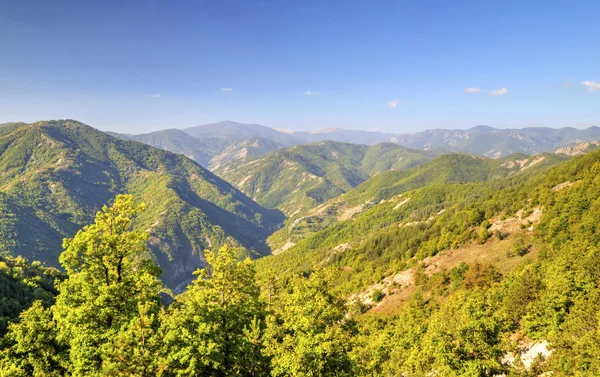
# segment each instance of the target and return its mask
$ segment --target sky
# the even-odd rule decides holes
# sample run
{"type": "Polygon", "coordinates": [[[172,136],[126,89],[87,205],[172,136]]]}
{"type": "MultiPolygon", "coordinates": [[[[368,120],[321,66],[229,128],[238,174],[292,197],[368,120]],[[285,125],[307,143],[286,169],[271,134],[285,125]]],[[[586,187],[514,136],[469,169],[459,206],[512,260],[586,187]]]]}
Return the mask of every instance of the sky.
{"type": "Polygon", "coordinates": [[[434,128],[467,128],[482,124],[506,129],[535,126],[586,128],[600,123],[600,1],[427,1],[174,1],[48,1],[0,0],[0,122],[52,119],[76,119],[99,129],[140,134],[166,128],[183,128],[227,119],[291,130],[314,130],[335,127],[396,132],[413,132],[434,128]]]}

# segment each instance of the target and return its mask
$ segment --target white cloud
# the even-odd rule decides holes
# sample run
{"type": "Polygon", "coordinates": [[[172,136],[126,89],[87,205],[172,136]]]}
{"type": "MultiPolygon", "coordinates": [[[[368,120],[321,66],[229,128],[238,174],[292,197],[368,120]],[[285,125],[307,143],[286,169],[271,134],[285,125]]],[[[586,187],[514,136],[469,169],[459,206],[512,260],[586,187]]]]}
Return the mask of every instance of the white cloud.
{"type": "Polygon", "coordinates": [[[399,101],[397,100],[391,100],[389,101],[388,102],[388,107],[392,108],[390,109],[395,109],[399,103],[399,101]]]}
{"type": "Polygon", "coordinates": [[[231,92],[234,90],[231,88],[221,88],[220,91],[225,92],[231,92]]]}
{"type": "Polygon", "coordinates": [[[503,88],[495,90],[491,90],[493,91],[489,92],[489,95],[494,96],[499,96],[506,95],[509,91],[507,88],[503,87],[503,88]]]}
{"type": "Polygon", "coordinates": [[[156,94],[152,94],[151,97],[154,98],[161,98],[161,94],[159,93],[154,93],[156,94]]]}
{"type": "Polygon", "coordinates": [[[317,92],[312,92],[309,90],[308,90],[303,94],[311,96],[318,95],[321,93],[317,92]]]}
{"type": "Polygon", "coordinates": [[[591,93],[591,92],[595,92],[595,91],[600,89],[600,83],[595,82],[591,81],[585,81],[580,84],[588,88],[588,90],[587,91],[591,93]]]}
{"type": "Polygon", "coordinates": [[[464,90],[466,94],[472,94],[481,92],[481,89],[478,87],[469,87],[464,90]]]}

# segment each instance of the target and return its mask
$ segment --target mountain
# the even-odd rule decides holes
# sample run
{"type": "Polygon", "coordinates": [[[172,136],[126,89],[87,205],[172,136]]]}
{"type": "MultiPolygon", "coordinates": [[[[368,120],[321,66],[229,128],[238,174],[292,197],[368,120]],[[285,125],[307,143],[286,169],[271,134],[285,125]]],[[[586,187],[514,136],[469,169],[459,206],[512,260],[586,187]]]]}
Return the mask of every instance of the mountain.
{"type": "Polygon", "coordinates": [[[76,121],[66,120],[38,122],[0,129],[0,225],[1,251],[56,265],[63,237],[72,237],[78,229],[92,221],[95,211],[111,201],[117,193],[129,192],[149,207],[139,218],[135,225],[150,232],[149,244],[154,258],[164,271],[163,280],[169,287],[174,287],[190,279],[193,271],[204,265],[203,250],[227,243],[245,247],[253,255],[263,255],[269,252],[263,241],[284,218],[279,212],[264,209],[229,184],[186,157],[162,150],[137,142],[118,139],[76,121]]]}
{"type": "Polygon", "coordinates": [[[256,124],[247,124],[230,121],[224,121],[180,130],[167,130],[141,135],[131,135],[113,134],[119,137],[142,142],[177,153],[184,154],[211,170],[219,168],[230,161],[251,156],[259,156],[279,148],[322,141],[332,141],[371,145],[390,142],[412,149],[423,150],[436,150],[440,153],[463,152],[494,158],[504,157],[517,153],[531,155],[543,152],[552,152],[560,148],[570,147],[586,142],[600,140],[600,127],[591,127],[586,129],[564,128],[558,129],[539,127],[532,127],[520,129],[498,129],[487,126],[478,126],[465,130],[434,129],[421,132],[399,134],[337,128],[331,128],[318,131],[284,131],[256,124]],[[247,148],[258,141],[261,147],[256,148],[247,148]]]}
{"type": "Polygon", "coordinates": [[[337,196],[353,188],[372,176],[390,169],[402,169],[423,163],[432,158],[431,154],[407,149],[390,143],[372,146],[326,141],[313,144],[296,146],[276,150],[261,157],[240,163],[233,163],[219,167],[214,172],[262,205],[268,208],[278,208],[291,217],[302,211],[309,209],[329,199],[337,196]]]}
{"type": "Polygon", "coordinates": [[[146,134],[132,135],[126,134],[108,133],[112,136],[118,137],[123,139],[141,142],[158,148],[177,153],[182,154],[204,166],[208,167],[211,157],[221,151],[225,144],[224,140],[218,139],[206,139],[202,140],[192,137],[183,131],[178,129],[167,129],[146,134]]]}
{"type": "Polygon", "coordinates": [[[249,137],[242,140],[229,143],[226,147],[216,154],[211,157],[208,166],[211,171],[219,170],[221,167],[236,163],[242,163],[253,157],[258,157],[275,150],[284,147],[284,145],[273,141],[269,139],[260,137],[249,137]]]}
{"type": "Polygon", "coordinates": [[[312,143],[325,140],[349,143],[371,145],[381,143],[389,142],[397,135],[383,133],[372,131],[355,130],[338,128],[329,128],[324,130],[309,132],[303,131],[293,132],[292,136],[301,139],[303,143],[312,143]]]}
{"type": "Polygon", "coordinates": [[[570,146],[584,142],[600,139],[600,127],[591,127],[587,129],[563,128],[559,129],[536,127],[517,129],[497,129],[486,126],[478,126],[467,130],[452,130],[436,129],[410,134],[397,135],[391,141],[403,146],[416,149],[445,148],[452,148],[461,151],[493,158],[504,157],[516,153],[521,153],[529,155],[541,152],[551,152],[561,147],[570,146]]]}
{"type": "Polygon", "coordinates": [[[183,131],[193,137],[202,139],[207,138],[223,139],[227,140],[240,141],[244,139],[257,137],[270,140],[283,145],[292,145],[299,144],[303,141],[298,139],[291,134],[276,130],[272,128],[256,124],[247,124],[230,121],[221,122],[198,126],[184,129],[183,131]]]}
{"type": "MultiPolygon", "coordinates": [[[[344,270],[337,278],[340,289],[346,294],[359,291],[387,276],[407,268],[407,261],[412,258],[419,260],[435,255],[439,251],[465,245],[478,236],[478,226],[487,218],[491,224],[499,223],[503,210],[505,219],[517,215],[524,219],[537,208],[537,201],[528,202],[525,198],[535,193],[538,186],[548,190],[563,182],[564,177],[554,177],[551,183],[539,183],[553,166],[560,167],[567,158],[551,154],[537,157],[545,160],[535,163],[531,156],[526,163],[510,163],[522,160],[521,156],[503,161],[455,154],[442,156],[426,164],[407,170],[380,174],[338,198],[333,199],[312,211],[312,215],[301,219],[271,236],[270,243],[276,237],[278,245],[286,244],[284,249],[258,261],[259,271],[266,277],[306,272],[318,267],[335,266],[344,270]]],[[[561,171],[569,171],[565,166],[561,171]]],[[[600,158],[597,152],[594,158],[600,158]]]]}
{"type": "Polygon", "coordinates": [[[186,130],[171,129],[136,135],[106,132],[112,136],[127,140],[131,140],[140,142],[175,153],[182,154],[195,161],[204,167],[212,170],[224,164],[238,160],[242,161],[249,157],[262,155],[283,146],[297,143],[286,139],[285,134],[278,131],[269,132],[270,128],[257,125],[248,125],[232,122],[223,122],[215,124],[191,128],[186,130]]]}
{"type": "MultiPolygon", "coordinates": [[[[406,192],[429,186],[455,184],[464,184],[472,182],[481,182],[496,179],[504,179],[521,171],[539,170],[565,160],[567,158],[552,154],[544,154],[533,156],[529,156],[517,154],[497,160],[461,154],[447,154],[439,157],[422,165],[403,170],[390,170],[374,176],[351,190],[343,194],[298,214],[295,218],[287,221],[284,227],[269,237],[268,242],[275,254],[292,247],[295,243],[340,221],[350,219],[381,203],[396,200],[406,192]]],[[[401,199],[397,205],[403,205],[401,199]]]]}
{"type": "Polygon", "coordinates": [[[588,153],[600,147],[600,141],[590,141],[592,142],[587,142],[572,146],[560,148],[554,152],[558,154],[563,154],[569,156],[576,156],[588,153]]]}

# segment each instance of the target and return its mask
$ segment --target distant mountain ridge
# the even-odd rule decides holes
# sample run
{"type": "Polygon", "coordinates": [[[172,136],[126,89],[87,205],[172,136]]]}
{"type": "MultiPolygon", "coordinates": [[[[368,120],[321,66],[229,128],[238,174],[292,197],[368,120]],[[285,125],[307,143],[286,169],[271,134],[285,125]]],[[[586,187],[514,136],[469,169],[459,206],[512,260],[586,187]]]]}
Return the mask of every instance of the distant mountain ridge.
{"type": "Polygon", "coordinates": [[[518,153],[530,155],[542,152],[553,152],[560,148],[571,147],[587,142],[600,140],[600,127],[592,127],[585,129],[578,129],[569,127],[557,129],[542,127],[531,127],[520,129],[499,129],[487,126],[477,126],[466,130],[456,129],[434,129],[413,133],[386,133],[371,131],[333,128],[317,131],[287,131],[256,124],[247,124],[231,121],[224,121],[180,130],[172,129],[139,135],[112,134],[121,138],[143,142],[176,153],[184,154],[206,167],[212,170],[222,167],[225,163],[240,160],[244,161],[249,157],[262,155],[279,148],[328,140],[330,141],[371,145],[389,142],[412,149],[423,150],[437,149],[444,152],[464,152],[496,159],[518,153]]]}
{"type": "Polygon", "coordinates": [[[564,128],[558,129],[539,127],[534,127],[519,129],[498,129],[486,126],[478,126],[465,130],[451,130],[437,129],[411,134],[402,134],[395,137],[392,141],[400,145],[417,149],[444,148],[450,147],[461,151],[485,156],[491,158],[501,158],[516,153],[521,153],[529,155],[542,152],[552,152],[558,148],[571,146],[590,141],[600,139],[600,127],[591,127],[586,129],[564,128]]]}

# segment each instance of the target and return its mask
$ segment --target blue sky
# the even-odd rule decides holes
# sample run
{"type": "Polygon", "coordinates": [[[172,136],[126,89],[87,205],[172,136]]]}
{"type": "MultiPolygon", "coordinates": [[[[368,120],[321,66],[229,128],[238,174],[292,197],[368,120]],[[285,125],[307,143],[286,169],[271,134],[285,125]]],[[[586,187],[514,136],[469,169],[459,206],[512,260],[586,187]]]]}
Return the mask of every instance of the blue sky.
{"type": "Polygon", "coordinates": [[[499,127],[550,126],[555,127],[600,125],[600,1],[297,1],[52,1],[7,0],[0,2],[0,122],[73,118],[104,130],[138,133],[167,128],[181,128],[228,119],[296,130],[313,130],[331,127],[374,129],[391,132],[409,132],[432,128],[467,128],[481,124],[499,127]]]}

